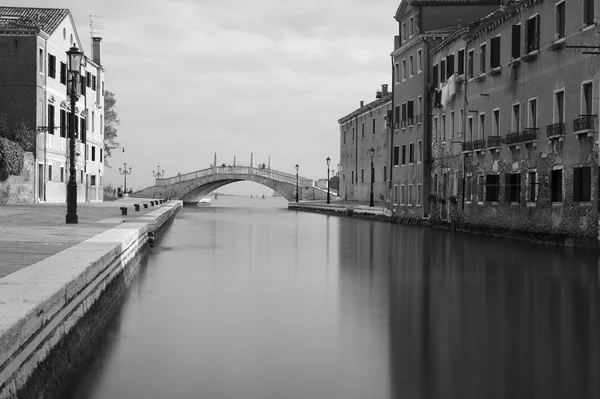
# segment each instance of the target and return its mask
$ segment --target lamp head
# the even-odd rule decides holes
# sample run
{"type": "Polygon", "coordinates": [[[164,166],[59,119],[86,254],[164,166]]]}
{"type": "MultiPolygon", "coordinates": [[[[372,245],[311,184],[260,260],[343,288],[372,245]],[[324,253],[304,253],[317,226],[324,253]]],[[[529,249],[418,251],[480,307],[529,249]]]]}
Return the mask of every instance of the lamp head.
{"type": "Polygon", "coordinates": [[[328,166],[330,166],[331,160],[328,156],[326,160],[328,166]]]}
{"type": "Polygon", "coordinates": [[[369,154],[372,160],[372,158],[373,158],[375,154],[375,150],[374,148],[370,148],[369,150],[369,154]]]}
{"type": "Polygon", "coordinates": [[[79,50],[75,44],[67,51],[68,63],[68,71],[72,73],[77,73],[77,74],[81,73],[81,69],[83,61],[83,52],[79,50]]]}
{"type": "Polygon", "coordinates": [[[295,166],[295,169],[298,173],[299,167],[299,166],[297,163],[295,166]]]}

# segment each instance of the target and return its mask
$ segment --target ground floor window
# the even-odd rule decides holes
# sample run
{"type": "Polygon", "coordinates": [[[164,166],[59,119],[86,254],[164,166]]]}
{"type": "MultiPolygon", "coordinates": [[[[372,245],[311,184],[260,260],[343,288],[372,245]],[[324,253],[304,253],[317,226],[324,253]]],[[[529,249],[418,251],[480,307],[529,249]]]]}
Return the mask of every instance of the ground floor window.
{"type": "Polygon", "coordinates": [[[591,167],[577,167],[573,169],[573,201],[578,202],[591,202],[591,167]]]}
{"type": "Polygon", "coordinates": [[[486,175],[486,196],[485,200],[489,202],[497,202],[499,198],[499,175],[486,175]]]}
{"type": "Polygon", "coordinates": [[[557,170],[552,170],[551,175],[551,202],[562,202],[562,168],[557,170]]]}
{"type": "Polygon", "coordinates": [[[406,198],[405,196],[406,192],[406,188],[403,184],[401,187],[401,205],[404,205],[406,202],[406,198]]]}
{"type": "Polygon", "coordinates": [[[479,176],[478,177],[478,183],[476,188],[477,190],[477,201],[479,202],[483,202],[484,198],[485,176],[481,175],[479,176]]]}
{"type": "Polygon", "coordinates": [[[529,171],[528,174],[528,182],[527,187],[528,185],[527,200],[529,202],[536,202],[537,196],[537,173],[534,171],[529,171]]]}
{"type": "Polygon", "coordinates": [[[411,205],[413,204],[413,186],[412,184],[408,186],[408,204],[411,205]]]}
{"type": "Polygon", "coordinates": [[[90,175],[90,185],[92,186],[96,186],[96,175],[90,175]]]}
{"type": "Polygon", "coordinates": [[[520,202],[521,186],[521,177],[520,173],[511,173],[505,175],[505,201],[508,203],[516,203],[520,202]]]}
{"type": "Polygon", "coordinates": [[[421,205],[421,189],[422,185],[421,184],[417,184],[417,191],[416,195],[417,195],[416,201],[416,205],[421,205]]]}
{"type": "Polygon", "coordinates": [[[51,164],[49,165],[48,166],[48,180],[50,183],[53,179],[53,168],[51,164]]]}

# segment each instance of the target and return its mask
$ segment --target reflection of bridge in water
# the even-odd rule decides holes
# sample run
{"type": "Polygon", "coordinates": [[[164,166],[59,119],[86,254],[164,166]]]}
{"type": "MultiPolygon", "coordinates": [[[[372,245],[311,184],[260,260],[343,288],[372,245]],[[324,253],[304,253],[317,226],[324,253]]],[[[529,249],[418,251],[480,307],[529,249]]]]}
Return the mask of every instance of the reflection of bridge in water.
{"type": "Polygon", "coordinates": [[[297,179],[296,175],[274,170],[265,166],[261,167],[233,165],[235,166],[213,166],[209,168],[168,178],[156,178],[154,186],[149,187],[132,194],[133,197],[147,197],[154,198],[163,197],[180,199],[187,204],[195,204],[202,198],[217,189],[228,184],[241,181],[251,181],[269,187],[289,201],[295,201],[296,195],[296,183],[298,183],[299,191],[299,199],[304,200],[313,200],[326,199],[327,191],[315,186],[313,180],[301,177],[297,179]]]}

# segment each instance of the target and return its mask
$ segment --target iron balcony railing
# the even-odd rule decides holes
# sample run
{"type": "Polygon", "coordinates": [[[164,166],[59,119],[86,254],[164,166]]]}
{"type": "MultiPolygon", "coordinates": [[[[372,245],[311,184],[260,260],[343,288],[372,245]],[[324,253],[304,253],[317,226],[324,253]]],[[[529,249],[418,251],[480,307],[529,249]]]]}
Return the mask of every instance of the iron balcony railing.
{"type": "Polygon", "coordinates": [[[573,123],[574,131],[591,130],[595,129],[594,128],[594,121],[595,115],[580,115],[580,117],[573,120],[573,123]]]}
{"type": "Polygon", "coordinates": [[[498,136],[489,136],[488,139],[488,148],[499,147],[501,146],[502,142],[503,142],[502,137],[498,136]]]}
{"type": "Polygon", "coordinates": [[[538,132],[539,128],[524,128],[523,132],[521,134],[522,141],[525,142],[538,140],[538,132]]]}
{"type": "Polygon", "coordinates": [[[485,149],[485,140],[477,140],[473,142],[473,146],[474,150],[481,150],[485,149]]]}
{"type": "Polygon", "coordinates": [[[547,137],[552,138],[550,137],[564,136],[565,134],[565,125],[564,121],[559,123],[555,123],[547,126],[547,137]]]}
{"type": "Polygon", "coordinates": [[[520,143],[522,140],[522,136],[520,132],[510,132],[512,133],[508,133],[506,137],[506,144],[508,145],[512,145],[520,143]]]}
{"type": "Polygon", "coordinates": [[[473,142],[463,142],[462,145],[462,152],[466,152],[473,151],[473,142]]]}

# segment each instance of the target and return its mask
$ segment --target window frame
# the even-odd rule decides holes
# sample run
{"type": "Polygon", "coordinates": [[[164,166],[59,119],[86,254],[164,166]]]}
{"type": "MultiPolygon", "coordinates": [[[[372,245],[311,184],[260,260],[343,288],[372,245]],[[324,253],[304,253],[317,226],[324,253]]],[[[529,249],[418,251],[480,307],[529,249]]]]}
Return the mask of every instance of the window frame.
{"type": "Polygon", "coordinates": [[[539,110],[538,109],[538,98],[536,97],[531,97],[533,98],[529,98],[527,103],[528,105],[528,128],[532,129],[536,129],[539,128],[538,121],[539,110]],[[531,104],[531,103],[535,101],[535,118],[533,118],[531,104]],[[532,124],[532,119],[534,119],[535,124],[533,127],[532,124]]]}
{"type": "Polygon", "coordinates": [[[522,110],[521,103],[518,101],[511,103],[511,132],[519,133],[522,129],[522,110]],[[518,117],[518,121],[515,115],[515,109],[518,109],[519,114],[518,117]]]}
{"type": "Polygon", "coordinates": [[[582,115],[593,115],[594,105],[594,80],[586,80],[581,82],[581,86],[580,109],[580,116],[582,115]],[[591,101],[590,108],[593,112],[591,114],[587,114],[587,111],[584,106],[585,98],[585,90],[584,90],[586,86],[591,86],[591,101]]]}
{"type": "Polygon", "coordinates": [[[566,0],[560,0],[555,3],[555,29],[554,42],[559,41],[566,38],[566,21],[567,23],[566,14],[566,0]],[[559,9],[562,5],[562,21],[560,20],[559,9]]]}
{"type": "Polygon", "coordinates": [[[565,196],[563,191],[564,189],[564,177],[563,166],[555,167],[551,170],[550,177],[550,200],[552,204],[562,204],[564,200],[565,196]],[[560,190],[555,190],[553,181],[554,181],[553,177],[555,172],[560,172],[560,190]],[[555,198],[555,193],[559,194],[560,198],[555,198]]]}

